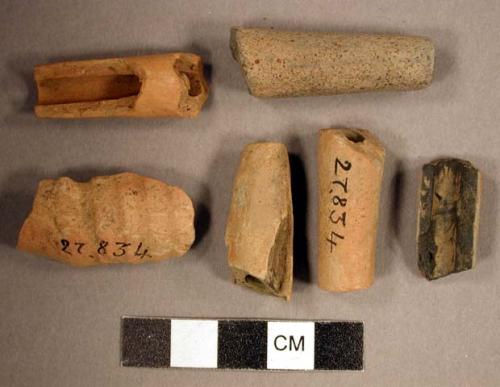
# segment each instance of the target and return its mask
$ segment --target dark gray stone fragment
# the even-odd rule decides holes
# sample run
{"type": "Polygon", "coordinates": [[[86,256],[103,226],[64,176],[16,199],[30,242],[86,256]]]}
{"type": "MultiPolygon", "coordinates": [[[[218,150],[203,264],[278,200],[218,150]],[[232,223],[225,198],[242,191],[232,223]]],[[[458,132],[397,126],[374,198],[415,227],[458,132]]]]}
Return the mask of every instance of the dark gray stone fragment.
{"type": "Polygon", "coordinates": [[[457,159],[440,159],[424,165],[420,190],[418,222],[418,265],[421,272],[430,280],[473,268],[475,264],[480,201],[481,179],[479,171],[468,161],[457,159]]]}

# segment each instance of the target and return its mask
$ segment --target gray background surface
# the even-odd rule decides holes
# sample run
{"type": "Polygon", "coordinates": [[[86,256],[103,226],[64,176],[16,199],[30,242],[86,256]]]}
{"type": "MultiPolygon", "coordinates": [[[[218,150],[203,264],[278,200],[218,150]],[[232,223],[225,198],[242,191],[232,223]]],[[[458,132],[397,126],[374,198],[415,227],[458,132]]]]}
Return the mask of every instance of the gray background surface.
{"type": "Polygon", "coordinates": [[[0,386],[191,386],[320,385],[491,386],[500,384],[500,333],[499,197],[500,3],[496,1],[211,1],[3,1],[0,5],[0,136],[0,386]],[[20,225],[29,212],[38,180],[66,175],[81,180],[126,169],[182,186],[195,201],[200,215],[198,243],[185,257],[157,264],[78,269],[16,251],[14,247],[20,225]],[[243,372],[120,368],[119,361],[120,316],[125,315],[363,320],[365,324],[365,372],[243,372]],[[432,38],[438,48],[434,82],[430,88],[414,92],[379,93],[309,98],[261,100],[248,95],[239,69],[228,49],[229,28],[234,25],[282,27],[307,30],[420,34],[432,38]],[[152,53],[184,49],[202,54],[212,69],[210,98],[198,120],[149,119],[39,120],[31,113],[35,98],[32,76],[33,65],[52,61],[152,53]],[[258,140],[282,141],[302,160],[307,183],[300,199],[307,210],[305,225],[307,248],[297,252],[296,263],[301,269],[290,304],[231,284],[223,237],[233,178],[241,149],[246,143],[258,140]],[[315,153],[317,129],[333,126],[361,127],[372,130],[387,145],[387,156],[381,207],[376,282],[370,290],[346,294],[328,294],[316,286],[316,182],[315,153]],[[415,251],[416,199],[419,170],[423,163],[442,155],[470,159],[485,175],[478,266],[474,270],[429,283],[418,274],[415,251]]]}

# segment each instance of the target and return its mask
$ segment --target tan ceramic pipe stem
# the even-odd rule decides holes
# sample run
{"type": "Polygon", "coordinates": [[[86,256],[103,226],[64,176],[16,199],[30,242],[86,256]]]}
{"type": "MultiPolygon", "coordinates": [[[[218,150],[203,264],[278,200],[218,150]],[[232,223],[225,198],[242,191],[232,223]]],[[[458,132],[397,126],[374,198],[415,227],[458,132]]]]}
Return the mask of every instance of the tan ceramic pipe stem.
{"type": "Polygon", "coordinates": [[[340,292],[369,288],[374,280],[377,225],[378,225],[379,202],[385,154],[383,146],[375,137],[366,130],[336,129],[324,129],[319,132],[318,153],[319,193],[318,274],[318,281],[321,288],[329,291],[340,292]]]}
{"type": "Polygon", "coordinates": [[[120,116],[135,117],[161,116],[166,117],[194,117],[199,113],[208,96],[208,87],[203,75],[203,65],[201,56],[188,53],[172,53],[168,54],[67,62],[36,66],[34,75],[38,90],[38,101],[34,111],[38,117],[55,118],[76,118],[120,116]]]}
{"type": "Polygon", "coordinates": [[[290,168],[286,145],[279,143],[261,142],[247,145],[241,155],[239,167],[234,181],[231,204],[226,229],[225,239],[228,250],[228,263],[231,269],[234,282],[251,288],[259,292],[270,294],[287,299],[291,298],[293,278],[293,219],[290,168]]]}
{"type": "Polygon", "coordinates": [[[230,43],[234,58],[240,63],[248,87],[251,94],[258,97],[281,97],[338,94],[375,90],[404,90],[419,89],[427,86],[431,83],[434,64],[434,46],[429,39],[421,37],[393,35],[348,34],[314,32],[283,31],[261,28],[238,28],[231,29],[230,43]]]}

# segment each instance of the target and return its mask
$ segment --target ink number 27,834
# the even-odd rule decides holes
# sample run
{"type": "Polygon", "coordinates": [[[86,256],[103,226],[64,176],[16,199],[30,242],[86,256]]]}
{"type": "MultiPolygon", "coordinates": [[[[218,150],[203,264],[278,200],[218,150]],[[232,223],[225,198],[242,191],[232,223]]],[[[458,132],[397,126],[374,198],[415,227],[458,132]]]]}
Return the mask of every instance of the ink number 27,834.
{"type": "Polygon", "coordinates": [[[335,178],[331,181],[329,191],[331,207],[329,213],[329,222],[331,223],[332,227],[326,237],[326,240],[329,245],[331,254],[339,241],[345,239],[345,236],[342,230],[346,225],[347,217],[346,207],[348,202],[347,194],[349,193],[348,182],[348,176],[346,176],[352,167],[350,160],[342,160],[336,157],[334,164],[334,170],[335,178]]]}
{"type": "Polygon", "coordinates": [[[136,245],[126,242],[111,242],[101,239],[95,247],[91,246],[85,247],[91,244],[80,242],[72,242],[67,239],[60,239],[60,245],[61,251],[69,255],[77,254],[81,255],[88,253],[90,258],[95,258],[95,254],[103,256],[110,254],[115,257],[120,257],[126,255],[128,252],[127,248],[133,248],[133,255],[141,258],[150,257],[149,250],[144,246],[143,242],[140,242],[136,245]]]}

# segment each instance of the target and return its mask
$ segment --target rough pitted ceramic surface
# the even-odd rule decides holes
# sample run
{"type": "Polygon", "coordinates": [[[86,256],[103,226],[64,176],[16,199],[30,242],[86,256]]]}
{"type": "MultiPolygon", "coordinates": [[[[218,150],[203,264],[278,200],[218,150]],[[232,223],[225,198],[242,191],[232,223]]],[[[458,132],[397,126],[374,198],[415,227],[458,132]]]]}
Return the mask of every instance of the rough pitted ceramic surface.
{"type": "Polygon", "coordinates": [[[225,240],[228,251],[228,261],[235,282],[261,292],[272,294],[290,300],[293,280],[293,218],[289,159],[286,147],[279,143],[256,143],[247,145],[242,153],[238,171],[234,181],[231,206],[227,223],[225,240]]]}
{"type": "Polygon", "coordinates": [[[170,117],[193,117],[197,116],[208,96],[208,87],[204,78],[202,57],[189,53],[171,53],[157,55],[65,62],[36,66],[34,75],[38,91],[38,100],[35,110],[36,116],[50,118],[79,118],[120,116],[143,117],[157,116],[170,117]]]}
{"type": "Polygon", "coordinates": [[[250,94],[260,97],[280,97],[337,94],[375,90],[404,90],[419,89],[427,86],[431,83],[434,64],[434,46],[429,39],[420,37],[388,35],[348,34],[309,32],[281,31],[272,29],[256,28],[232,28],[230,43],[234,58],[240,63],[250,94]]]}
{"type": "Polygon", "coordinates": [[[319,132],[318,151],[319,195],[318,224],[318,282],[320,287],[326,290],[339,292],[369,288],[374,280],[377,231],[379,214],[379,203],[385,156],[385,150],[376,137],[366,130],[356,129],[324,129],[319,132]]]}
{"type": "Polygon", "coordinates": [[[439,159],[427,164],[423,168],[419,199],[418,229],[418,265],[421,272],[430,280],[473,268],[476,262],[476,252],[480,206],[481,176],[478,170],[468,161],[457,159],[439,159]]]}
{"type": "Polygon", "coordinates": [[[183,190],[156,180],[131,173],[124,173],[116,175],[96,177],[85,183],[76,182],[65,176],[56,180],[42,180],[39,184],[32,211],[22,227],[18,241],[18,249],[64,262],[79,266],[116,263],[140,263],[180,256],[188,251],[194,240],[194,210],[191,200],[183,190]]]}

